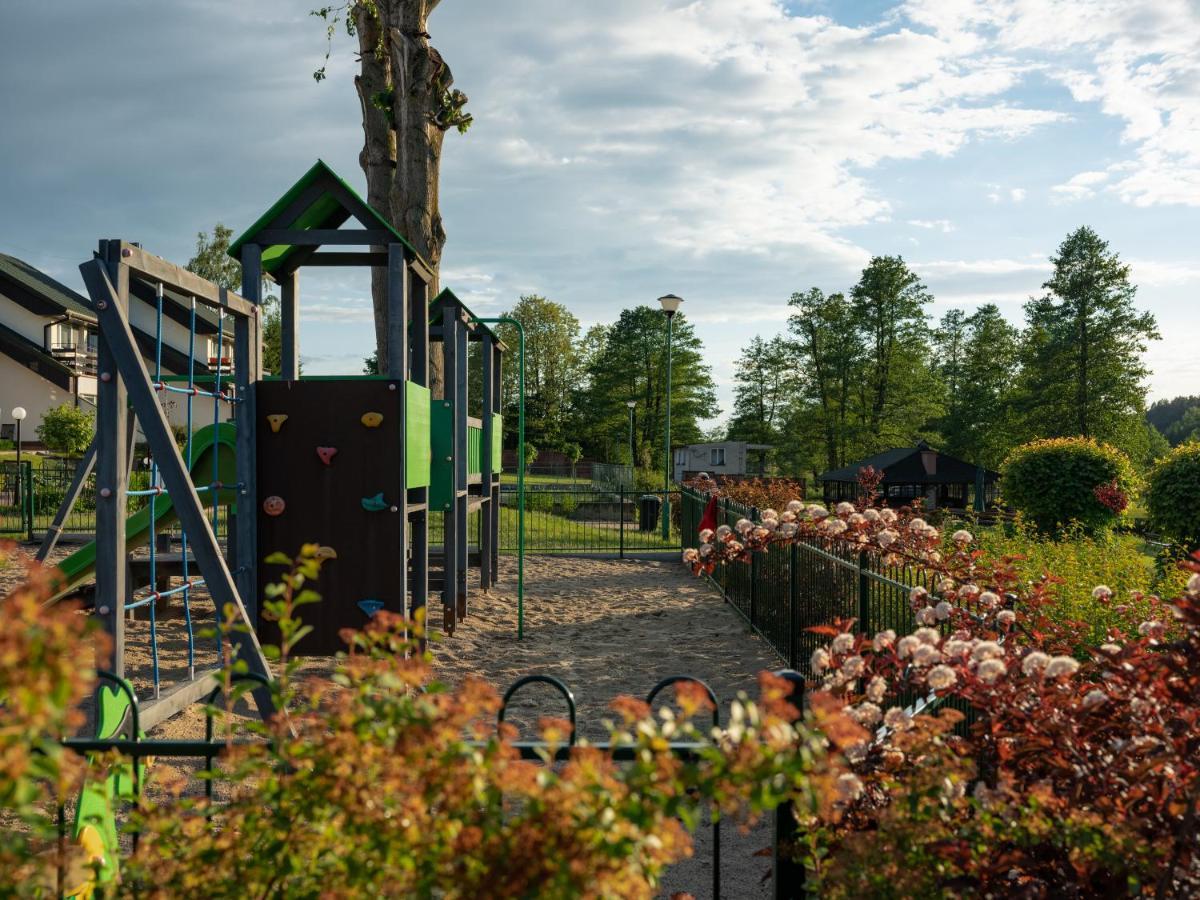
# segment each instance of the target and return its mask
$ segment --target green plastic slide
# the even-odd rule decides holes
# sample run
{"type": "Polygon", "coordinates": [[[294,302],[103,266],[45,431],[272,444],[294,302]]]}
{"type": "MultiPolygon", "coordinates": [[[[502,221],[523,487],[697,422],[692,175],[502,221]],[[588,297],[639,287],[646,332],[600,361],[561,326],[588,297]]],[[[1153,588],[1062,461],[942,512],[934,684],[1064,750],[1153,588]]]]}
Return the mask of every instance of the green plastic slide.
{"type": "MultiPolygon", "coordinates": [[[[217,460],[217,481],[231,486],[218,491],[218,500],[221,505],[230,505],[236,502],[236,493],[235,426],[232,422],[202,427],[194,433],[191,440],[192,463],[190,470],[194,482],[200,487],[213,482],[213,453],[217,460]]],[[[145,545],[152,540],[152,535],[169,527],[178,519],[169,494],[164,493],[155,499],[153,523],[149,504],[126,520],[126,545],[130,550],[145,545]]],[[[55,599],[66,595],[93,579],[96,557],[96,546],[93,540],[59,563],[57,567],[63,576],[55,599]]],[[[211,503],[211,493],[205,492],[199,496],[206,505],[211,503]]]]}

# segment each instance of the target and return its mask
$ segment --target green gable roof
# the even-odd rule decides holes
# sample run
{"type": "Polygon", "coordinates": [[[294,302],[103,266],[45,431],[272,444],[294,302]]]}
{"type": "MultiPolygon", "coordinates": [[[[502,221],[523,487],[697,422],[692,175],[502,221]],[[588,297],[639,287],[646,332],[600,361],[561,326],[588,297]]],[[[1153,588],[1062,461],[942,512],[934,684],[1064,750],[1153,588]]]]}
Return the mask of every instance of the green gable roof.
{"type": "MultiPolygon", "coordinates": [[[[388,232],[415,256],[420,257],[414,247],[377,211],[365,202],[357,192],[325,163],[319,160],[245,232],[234,241],[228,252],[230,256],[240,261],[242,246],[253,242],[256,234],[269,227],[305,230],[336,228],[350,215],[364,221],[366,227],[378,226],[388,232]],[[336,182],[358,205],[352,209],[330,190],[322,191],[292,223],[275,223],[275,219],[307,189],[323,180],[336,182]]],[[[262,265],[264,272],[272,275],[284,268],[287,260],[302,248],[286,245],[263,246],[262,265]]]]}
{"type": "MultiPolygon", "coordinates": [[[[456,294],[449,288],[443,288],[430,304],[435,310],[431,313],[430,324],[435,325],[441,322],[442,314],[440,307],[444,299],[454,302],[474,319],[479,320],[478,316],[458,298],[456,294]]],[[[478,322],[477,326],[483,329],[499,342],[504,343],[500,337],[493,328],[482,322],[478,322]]]]}

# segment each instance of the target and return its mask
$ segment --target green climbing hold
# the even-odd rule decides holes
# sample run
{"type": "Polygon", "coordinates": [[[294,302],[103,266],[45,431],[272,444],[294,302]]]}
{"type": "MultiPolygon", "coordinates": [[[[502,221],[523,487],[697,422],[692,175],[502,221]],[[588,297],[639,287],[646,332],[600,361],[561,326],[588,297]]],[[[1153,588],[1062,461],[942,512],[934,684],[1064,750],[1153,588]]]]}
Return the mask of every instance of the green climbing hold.
{"type": "Polygon", "coordinates": [[[385,511],[393,507],[385,500],[382,492],[370,497],[361,499],[362,508],[369,512],[378,512],[385,511]]]}

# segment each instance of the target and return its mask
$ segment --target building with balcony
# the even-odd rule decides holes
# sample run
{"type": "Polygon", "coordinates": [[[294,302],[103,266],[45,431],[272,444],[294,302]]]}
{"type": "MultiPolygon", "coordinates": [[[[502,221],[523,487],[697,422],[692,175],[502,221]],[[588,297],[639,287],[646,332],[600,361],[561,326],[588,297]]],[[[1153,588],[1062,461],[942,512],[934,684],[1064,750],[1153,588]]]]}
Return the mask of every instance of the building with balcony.
{"type": "MultiPolygon", "coordinates": [[[[88,300],[35,267],[11,255],[0,253],[0,439],[12,439],[11,411],[16,405],[26,408],[28,417],[23,427],[23,437],[33,442],[45,412],[63,404],[93,408],[96,400],[98,332],[96,318],[88,300]]],[[[187,374],[191,299],[164,293],[162,325],[164,340],[162,364],[165,375],[187,374]]],[[[205,307],[197,308],[196,375],[209,375],[218,367],[228,372],[233,337],[231,327],[221,327],[214,314],[205,307]]],[[[154,285],[136,280],[130,285],[130,318],[136,340],[145,355],[148,368],[153,371],[154,336],[158,325],[156,294],[154,285]]],[[[170,420],[179,425],[185,421],[184,397],[174,394],[164,402],[170,420]]]]}

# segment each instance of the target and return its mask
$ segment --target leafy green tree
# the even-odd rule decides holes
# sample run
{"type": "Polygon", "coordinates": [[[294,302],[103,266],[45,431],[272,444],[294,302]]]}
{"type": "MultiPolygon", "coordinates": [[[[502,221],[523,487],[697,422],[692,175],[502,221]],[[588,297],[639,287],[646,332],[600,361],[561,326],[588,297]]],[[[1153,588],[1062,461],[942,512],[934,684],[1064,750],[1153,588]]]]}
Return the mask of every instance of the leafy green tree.
{"type": "Polygon", "coordinates": [[[1167,439],[1172,447],[1187,441],[1200,439],[1200,396],[1178,396],[1170,399],[1162,399],[1154,402],[1147,411],[1146,420],[1167,439]]]}
{"type": "MultiPolygon", "coordinates": [[[[197,234],[196,252],[186,265],[187,269],[221,287],[237,292],[242,291],[242,268],[240,263],[227,253],[234,236],[232,229],[218,222],[214,227],[211,235],[202,231],[197,234]]],[[[282,340],[281,319],[278,298],[268,290],[268,282],[264,279],[262,292],[263,300],[262,336],[263,350],[263,369],[270,374],[281,372],[282,340]]]]}
{"type": "Polygon", "coordinates": [[[792,461],[793,472],[809,466],[815,472],[844,465],[855,448],[858,429],[855,402],[857,398],[856,385],[863,359],[864,349],[851,305],[842,293],[826,294],[814,286],[808,292],[792,294],[788,305],[793,311],[787,324],[795,346],[801,377],[796,402],[789,411],[785,431],[789,440],[783,449],[783,457],[792,461]]]}
{"type": "Polygon", "coordinates": [[[65,455],[80,455],[88,448],[95,431],[95,419],[92,413],[68,404],[63,404],[45,412],[36,430],[39,439],[49,451],[65,455]]]}
{"type": "Polygon", "coordinates": [[[1145,440],[1145,429],[1131,429],[1131,421],[1143,419],[1148,371],[1142,357],[1148,342],[1160,338],[1153,315],[1135,309],[1136,287],[1130,281],[1130,269],[1096,232],[1085,225],[1068,235],[1051,259],[1055,271],[1043,286],[1047,293],[1026,303],[1027,327],[1022,355],[1021,393],[1026,432],[1038,436],[1078,435],[1128,446],[1131,440],[1145,440]]]}
{"type": "Polygon", "coordinates": [[[939,331],[936,361],[946,385],[946,411],[939,424],[946,452],[990,468],[997,468],[1016,443],[1012,410],[1012,385],[1016,376],[1019,339],[1019,331],[1006,321],[995,304],[985,304],[968,316],[944,317],[939,331]],[[957,332],[952,339],[948,325],[957,332]]]}
{"type": "Polygon", "coordinates": [[[878,256],[871,259],[851,293],[851,307],[864,350],[859,383],[859,419],[864,432],[862,437],[863,451],[873,452],[913,441],[923,429],[924,424],[940,412],[936,379],[927,364],[930,337],[925,306],[933,300],[926,287],[900,256],[878,256]]]}
{"type": "MultiPolygon", "coordinates": [[[[568,427],[574,389],[582,377],[579,347],[580,323],[564,305],[538,295],[523,295],[514,307],[502,315],[521,322],[525,335],[526,437],[546,450],[564,450],[570,436],[568,427]]],[[[496,330],[510,349],[502,374],[505,426],[510,442],[515,441],[517,422],[518,387],[517,332],[513,326],[499,325],[496,330]]]]}
{"type": "Polygon", "coordinates": [[[735,374],[735,388],[734,409],[728,432],[728,439],[775,445],[780,439],[782,426],[787,407],[793,399],[798,378],[794,361],[794,349],[781,335],[766,341],[757,335],[742,352],[735,374]]]}
{"type": "MultiPolygon", "coordinates": [[[[635,443],[639,460],[648,451],[652,466],[663,465],[666,387],[666,318],[661,311],[645,305],[622,311],[617,321],[603,331],[603,341],[589,362],[585,385],[579,396],[579,415],[576,426],[586,451],[601,458],[623,458],[622,450],[628,439],[628,400],[636,400],[635,443]]],[[[695,443],[701,436],[700,421],[718,415],[711,367],[704,360],[702,344],[684,313],[676,313],[673,328],[671,415],[673,444],[695,443]]]]}

